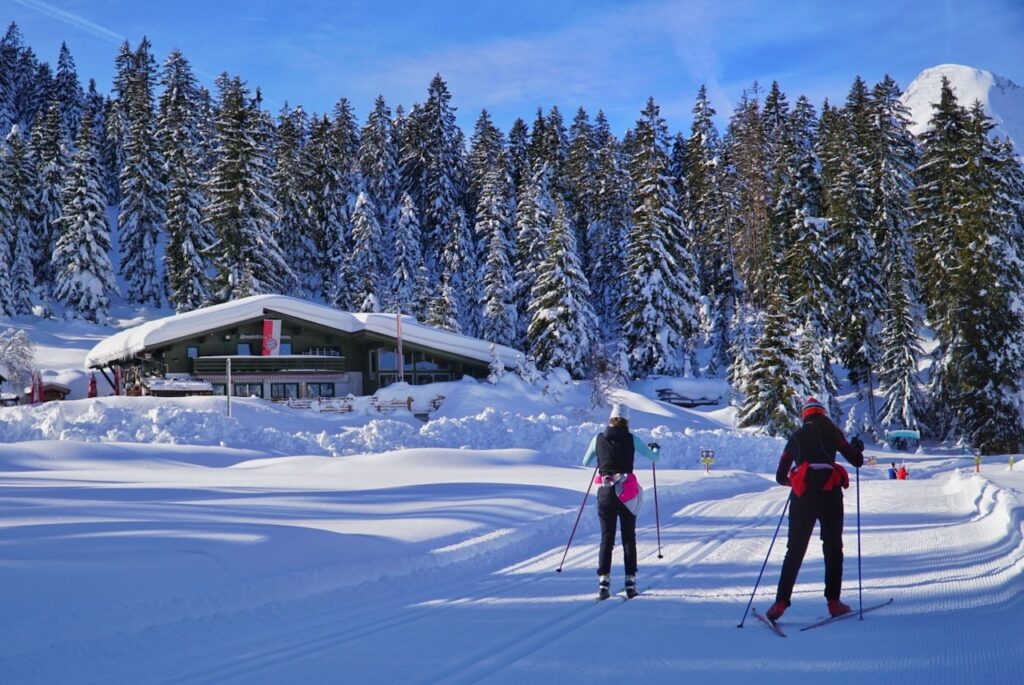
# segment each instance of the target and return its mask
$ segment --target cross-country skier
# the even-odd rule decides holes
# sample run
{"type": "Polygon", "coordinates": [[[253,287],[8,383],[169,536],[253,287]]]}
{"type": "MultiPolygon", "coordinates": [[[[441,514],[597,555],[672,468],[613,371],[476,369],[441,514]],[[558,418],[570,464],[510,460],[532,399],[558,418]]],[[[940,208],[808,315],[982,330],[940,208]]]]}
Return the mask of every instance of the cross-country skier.
{"type": "Polygon", "coordinates": [[[634,473],[634,456],[637,451],[652,461],[658,461],[657,443],[645,444],[630,432],[628,427],[629,407],[617,404],[612,407],[607,429],[593,438],[582,460],[584,466],[590,465],[596,455],[598,462],[598,471],[594,482],[600,485],[597,495],[599,520],[601,525],[601,541],[598,566],[599,586],[599,599],[607,599],[610,595],[610,574],[617,522],[621,522],[621,534],[625,572],[625,590],[628,598],[637,595],[636,586],[637,560],[635,527],[637,511],[642,500],[641,489],[634,473]]]}
{"type": "Polygon", "coordinates": [[[848,473],[835,461],[837,449],[856,468],[863,466],[863,443],[855,437],[850,445],[836,425],[829,418],[825,408],[815,397],[809,397],[802,408],[803,425],[789,439],[779,461],[776,478],[780,485],[791,486],[787,550],[777,590],[776,601],[765,614],[771,621],[777,620],[790,605],[793,588],[816,522],[820,522],[820,537],[822,541],[825,566],[825,595],[830,616],[838,616],[849,612],[851,608],[840,600],[843,566],[842,532],[843,522],[843,489],[849,486],[848,473]]]}

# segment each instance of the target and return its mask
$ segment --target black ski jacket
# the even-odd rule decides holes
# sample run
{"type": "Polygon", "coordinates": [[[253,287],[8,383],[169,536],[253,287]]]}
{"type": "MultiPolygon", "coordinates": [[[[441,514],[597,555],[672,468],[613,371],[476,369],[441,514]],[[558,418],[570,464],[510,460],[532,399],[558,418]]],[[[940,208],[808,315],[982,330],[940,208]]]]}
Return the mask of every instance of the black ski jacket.
{"type": "Polygon", "coordinates": [[[601,475],[625,474],[632,473],[634,469],[635,446],[632,435],[626,427],[618,426],[608,426],[604,432],[597,437],[596,448],[598,463],[598,470],[601,475]]]}
{"type": "Polygon", "coordinates": [[[840,452],[848,462],[856,468],[860,468],[864,461],[863,454],[850,445],[840,430],[828,417],[818,414],[813,414],[805,421],[802,427],[795,431],[789,439],[782,454],[777,468],[776,479],[780,485],[790,486],[789,474],[791,469],[806,462],[813,464],[834,464],[836,460],[836,451],[840,452]]]}

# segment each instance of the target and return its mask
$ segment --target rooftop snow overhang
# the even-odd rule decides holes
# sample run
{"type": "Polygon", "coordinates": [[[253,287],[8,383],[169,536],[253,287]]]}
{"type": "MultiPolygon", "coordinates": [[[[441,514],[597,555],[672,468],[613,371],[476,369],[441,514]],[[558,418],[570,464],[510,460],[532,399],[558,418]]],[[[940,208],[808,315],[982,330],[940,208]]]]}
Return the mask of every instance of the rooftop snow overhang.
{"type": "MultiPolygon", "coordinates": [[[[142,352],[208,332],[215,329],[279,315],[283,315],[347,333],[367,332],[393,339],[397,337],[396,315],[387,313],[352,313],[282,295],[257,295],[148,322],[122,331],[97,344],[85,358],[86,368],[100,368],[113,363],[130,360],[142,352]]],[[[484,363],[490,362],[489,342],[429,327],[419,323],[411,316],[401,315],[402,341],[484,363]]],[[[496,354],[505,366],[514,367],[520,352],[510,347],[495,345],[496,354]]]]}

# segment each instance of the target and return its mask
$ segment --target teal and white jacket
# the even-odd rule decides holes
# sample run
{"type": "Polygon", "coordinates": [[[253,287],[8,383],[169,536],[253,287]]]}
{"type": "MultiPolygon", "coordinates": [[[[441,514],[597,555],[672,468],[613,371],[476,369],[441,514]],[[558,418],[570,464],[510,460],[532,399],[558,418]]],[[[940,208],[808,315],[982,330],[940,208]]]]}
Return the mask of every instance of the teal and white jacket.
{"type": "MultiPolygon", "coordinates": [[[[635,434],[631,434],[633,441],[635,452],[644,456],[654,462],[658,460],[660,454],[650,448],[641,440],[635,434]]],[[[582,460],[582,466],[588,466],[596,457],[596,449],[597,435],[591,441],[582,460]]]]}

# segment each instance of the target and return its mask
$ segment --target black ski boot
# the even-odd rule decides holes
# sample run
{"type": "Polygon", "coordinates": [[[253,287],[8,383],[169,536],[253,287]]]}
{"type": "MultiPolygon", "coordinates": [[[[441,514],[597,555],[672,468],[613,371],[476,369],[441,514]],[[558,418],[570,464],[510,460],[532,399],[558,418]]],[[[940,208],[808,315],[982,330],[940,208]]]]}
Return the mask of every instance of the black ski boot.
{"type": "Polygon", "coordinates": [[[599,599],[604,600],[610,597],[610,575],[601,575],[599,578],[599,599]]]}
{"type": "Polygon", "coordinates": [[[628,575],[625,579],[625,590],[627,598],[631,599],[637,596],[638,593],[636,589],[636,579],[635,575],[628,575]]]}

